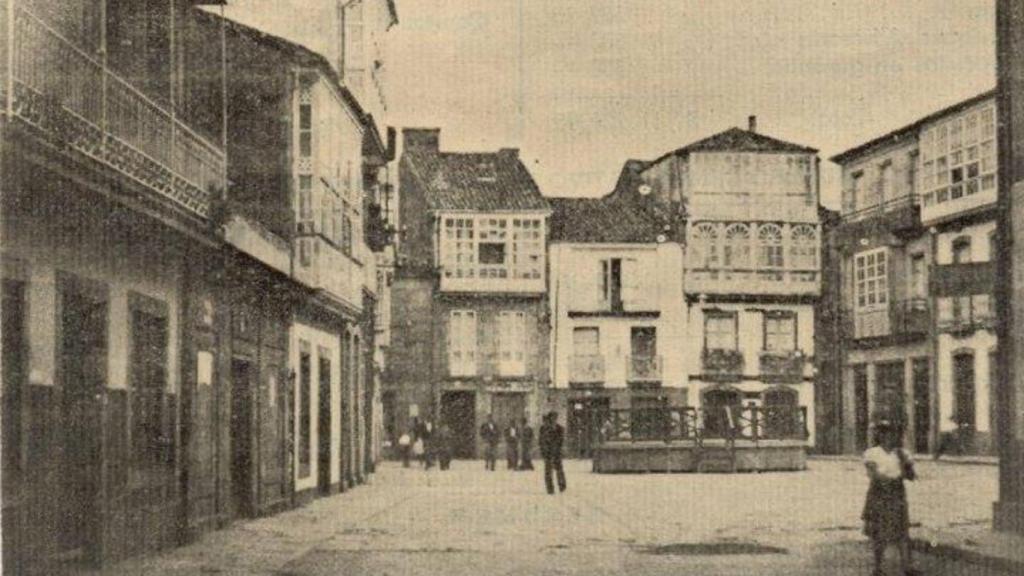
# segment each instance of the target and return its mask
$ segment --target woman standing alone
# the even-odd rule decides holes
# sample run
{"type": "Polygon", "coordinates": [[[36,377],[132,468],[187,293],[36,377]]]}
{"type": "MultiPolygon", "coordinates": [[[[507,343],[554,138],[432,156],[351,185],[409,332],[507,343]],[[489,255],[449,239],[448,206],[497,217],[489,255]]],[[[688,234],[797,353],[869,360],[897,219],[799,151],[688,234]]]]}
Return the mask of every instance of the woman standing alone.
{"type": "Polygon", "coordinates": [[[900,447],[903,429],[890,420],[880,420],[876,425],[877,445],[864,452],[864,461],[870,481],[863,513],[865,534],[872,540],[874,556],[874,576],[882,576],[885,550],[891,544],[898,545],[902,572],[908,576],[920,574],[912,566],[910,549],[908,505],[904,480],[914,480],[916,476],[911,459],[900,447]]]}

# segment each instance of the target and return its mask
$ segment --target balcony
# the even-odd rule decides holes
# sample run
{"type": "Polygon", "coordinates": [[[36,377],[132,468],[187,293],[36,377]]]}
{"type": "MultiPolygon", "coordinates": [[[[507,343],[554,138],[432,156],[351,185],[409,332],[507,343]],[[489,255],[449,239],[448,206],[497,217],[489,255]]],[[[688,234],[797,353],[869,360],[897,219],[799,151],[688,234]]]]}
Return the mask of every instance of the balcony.
{"type": "Polygon", "coordinates": [[[843,324],[844,338],[862,340],[892,337],[905,341],[910,341],[926,337],[929,332],[931,324],[931,312],[927,298],[912,298],[893,302],[887,307],[865,311],[845,311],[843,324]]]}
{"type": "Polygon", "coordinates": [[[844,209],[841,218],[844,223],[858,222],[875,218],[881,215],[888,215],[887,221],[896,226],[902,225],[913,225],[916,221],[920,200],[917,194],[908,194],[899,197],[887,200],[877,205],[854,209],[844,209]]]}
{"type": "MultiPolygon", "coordinates": [[[[11,75],[13,93],[2,95],[5,102],[9,97],[14,119],[25,123],[56,147],[77,152],[118,172],[148,188],[177,208],[204,219],[210,217],[211,197],[224,189],[225,157],[223,150],[197,134],[174,116],[170,110],[156,103],[95,58],[18,3],[14,10],[14,35],[6,40],[13,67],[2,71],[11,75]]],[[[0,92],[6,92],[8,77],[0,85],[0,92]]]]}
{"type": "Polygon", "coordinates": [[[603,355],[575,355],[571,357],[570,372],[570,384],[586,387],[600,385],[604,383],[605,379],[605,363],[603,355]]]}
{"type": "Polygon", "coordinates": [[[658,385],[662,380],[662,356],[626,356],[627,381],[629,384],[646,385],[658,385]]]}
{"type": "Polygon", "coordinates": [[[365,242],[372,252],[381,252],[384,248],[392,243],[394,230],[385,217],[381,204],[374,202],[367,202],[364,223],[364,232],[365,242]]]}
{"type": "Polygon", "coordinates": [[[990,262],[951,264],[933,266],[929,278],[929,291],[931,295],[939,297],[968,296],[975,294],[987,294],[993,292],[995,284],[995,262],[990,262]]]}
{"type": "Polygon", "coordinates": [[[937,327],[940,332],[949,333],[955,335],[967,335],[978,330],[994,330],[996,322],[995,316],[992,306],[992,298],[987,294],[971,295],[952,298],[939,298],[938,303],[938,312],[937,327]]]}
{"type": "Polygon", "coordinates": [[[765,351],[760,352],[759,359],[760,371],[762,380],[776,382],[798,382],[803,379],[806,359],[802,352],[798,350],[790,351],[765,351]]]}
{"type": "Polygon", "coordinates": [[[717,349],[705,349],[702,354],[702,364],[705,379],[720,381],[741,379],[744,369],[744,359],[742,354],[739,350],[717,349]]]}
{"type": "Polygon", "coordinates": [[[820,293],[820,271],[816,269],[800,270],[772,269],[755,270],[749,269],[694,269],[688,270],[686,277],[686,291],[692,293],[717,294],[757,294],[790,295],[816,295],[820,293]]]}

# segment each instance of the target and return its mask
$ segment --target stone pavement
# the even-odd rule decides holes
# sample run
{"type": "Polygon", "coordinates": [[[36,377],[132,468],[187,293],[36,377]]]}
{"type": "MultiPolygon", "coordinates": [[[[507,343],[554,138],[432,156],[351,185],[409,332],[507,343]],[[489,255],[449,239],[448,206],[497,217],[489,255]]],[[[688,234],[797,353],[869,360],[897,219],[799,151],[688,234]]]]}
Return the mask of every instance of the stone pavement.
{"type": "MultiPolygon", "coordinates": [[[[272,517],[243,522],[204,537],[200,542],[156,556],[129,561],[101,571],[110,575],[260,574],[283,576],[342,574],[408,575],[591,574],[766,574],[847,576],[870,573],[870,552],[860,530],[859,516],[867,482],[859,462],[812,461],[807,472],[733,475],[599,475],[590,473],[590,462],[568,462],[569,491],[559,496],[545,495],[540,472],[484,472],[482,462],[456,462],[448,473],[384,464],[369,485],[272,517]]],[[[986,529],[996,488],[996,469],[989,466],[957,466],[920,462],[921,480],[908,487],[915,533],[953,533],[986,529]]],[[[1012,574],[943,556],[918,556],[918,565],[929,575],[1012,574]]],[[[896,574],[895,551],[891,553],[889,574],[896,574]]]]}

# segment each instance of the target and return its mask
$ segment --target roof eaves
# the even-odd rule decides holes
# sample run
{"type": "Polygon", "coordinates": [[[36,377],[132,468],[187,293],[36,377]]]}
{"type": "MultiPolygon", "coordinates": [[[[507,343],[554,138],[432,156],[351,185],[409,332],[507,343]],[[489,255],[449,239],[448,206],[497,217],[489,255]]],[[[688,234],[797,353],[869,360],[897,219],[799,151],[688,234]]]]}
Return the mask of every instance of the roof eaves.
{"type": "Polygon", "coordinates": [[[960,111],[996,95],[997,89],[991,89],[946,107],[922,117],[915,121],[902,127],[830,157],[830,161],[841,164],[857,156],[897,142],[908,133],[915,132],[924,125],[940,118],[960,111]]]}

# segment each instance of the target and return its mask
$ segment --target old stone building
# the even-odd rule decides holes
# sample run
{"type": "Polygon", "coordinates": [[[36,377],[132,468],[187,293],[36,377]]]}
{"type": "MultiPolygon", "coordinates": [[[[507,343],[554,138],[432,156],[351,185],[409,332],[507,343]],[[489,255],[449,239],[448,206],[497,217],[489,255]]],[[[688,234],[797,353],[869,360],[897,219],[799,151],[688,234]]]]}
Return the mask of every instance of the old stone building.
{"type": "Polygon", "coordinates": [[[399,212],[401,216],[400,265],[393,289],[392,321],[395,329],[391,358],[391,382],[399,398],[393,405],[397,430],[408,431],[413,417],[451,426],[455,456],[472,457],[477,453],[478,428],[491,413],[500,427],[525,418],[538,425],[541,396],[548,379],[547,244],[549,207],[515,149],[486,153],[460,153],[441,151],[439,129],[404,129],[400,166],[399,212]]]}

